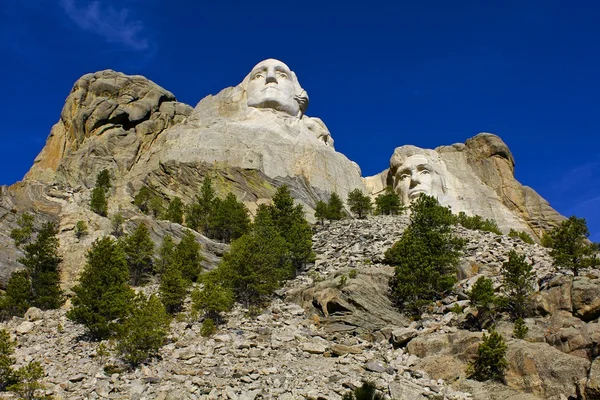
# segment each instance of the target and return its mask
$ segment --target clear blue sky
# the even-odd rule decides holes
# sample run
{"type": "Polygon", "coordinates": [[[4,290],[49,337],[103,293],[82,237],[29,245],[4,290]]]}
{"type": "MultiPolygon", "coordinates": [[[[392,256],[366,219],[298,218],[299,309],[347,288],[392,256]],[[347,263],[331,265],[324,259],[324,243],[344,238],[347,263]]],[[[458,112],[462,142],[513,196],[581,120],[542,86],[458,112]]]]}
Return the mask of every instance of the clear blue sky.
{"type": "Polygon", "coordinates": [[[559,213],[586,217],[595,241],[600,241],[600,23],[600,3],[591,1],[413,1],[365,2],[355,6],[350,2],[284,2],[149,0],[0,0],[0,73],[3,92],[0,103],[4,118],[0,127],[0,184],[10,184],[21,179],[42,147],[53,123],[57,122],[63,103],[74,82],[83,74],[109,68],[129,74],[142,74],[175,94],[179,100],[194,106],[203,97],[239,83],[255,63],[266,58],[277,58],[289,64],[312,99],[307,115],[321,117],[332,132],[337,149],[361,166],[364,177],[384,170],[395,147],[406,144],[429,148],[462,141],[482,131],[497,133],[508,144],[516,160],[516,179],[538,191],[559,213]]]}

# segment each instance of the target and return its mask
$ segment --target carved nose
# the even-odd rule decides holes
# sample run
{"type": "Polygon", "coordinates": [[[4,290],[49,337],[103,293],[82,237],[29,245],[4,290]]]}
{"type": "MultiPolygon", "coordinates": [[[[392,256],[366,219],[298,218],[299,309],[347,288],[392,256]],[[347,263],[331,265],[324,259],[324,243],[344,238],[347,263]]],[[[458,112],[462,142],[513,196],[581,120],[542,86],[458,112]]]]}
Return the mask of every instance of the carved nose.
{"type": "Polygon", "coordinates": [[[274,70],[269,69],[267,72],[266,78],[265,81],[266,85],[268,83],[274,82],[272,83],[277,83],[277,81],[274,70]]]}
{"type": "Polygon", "coordinates": [[[417,185],[418,184],[420,184],[419,176],[418,172],[414,171],[411,173],[410,186],[411,188],[417,185]]]}

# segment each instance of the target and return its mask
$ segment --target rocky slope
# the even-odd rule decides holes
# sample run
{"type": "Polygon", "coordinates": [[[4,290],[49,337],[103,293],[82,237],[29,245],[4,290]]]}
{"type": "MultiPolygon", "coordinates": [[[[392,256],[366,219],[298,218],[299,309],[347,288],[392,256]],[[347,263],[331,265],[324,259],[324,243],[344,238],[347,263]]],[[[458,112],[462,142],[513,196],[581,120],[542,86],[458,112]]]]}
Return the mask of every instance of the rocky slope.
{"type": "MultiPolygon", "coordinates": [[[[97,345],[81,338],[82,328],[66,319],[64,310],[41,312],[31,309],[24,319],[14,318],[0,326],[9,330],[20,343],[15,355],[20,364],[36,359],[44,365],[47,375],[44,379],[48,393],[64,399],[102,398],[217,399],[298,399],[313,398],[340,399],[341,395],[364,380],[373,381],[387,397],[400,400],[431,399],[533,399],[597,398],[599,384],[597,355],[600,341],[600,306],[596,294],[600,288],[599,271],[590,270],[575,278],[565,271],[555,271],[545,248],[503,236],[457,228],[456,233],[469,241],[457,274],[461,279],[454,295],[437,304],[419,321],[411,321],[396,312],[387,296],[387,277],[392,276],[392,268],[380,263],[383,253],[399,236],[407,224],[406,216],[339,221],[319,228],[313,240],[318,259],[302,274],[287,284],[269,306],[257,317],[249,317],[244,309],[237,308],[227,315],[227,323],[211,338],[201,338],[199,322],[184,318],[173,322],[170,342],[161,351],[161,358],[135,371],[105,374],[104,365],[118,363],[117,359],[97,353],[97,345]],[[534,298],[537,316],[526,320],[529,331],[524,340],[512,338],[512,322],[500,321],[497,327],[507,341],[509,367],[505,385],[466,380],[466,367],[473,359],[482,334],[459,328],[470,312],[464,294],[479,276],[489,276],[500,286],[499,268],[511,249],[524,253],[535,268],[537,283],[534,298]],[[456,303],[467,307],[461,315],[449,310],[456,303]],[[341,285],[341,275],[349,276],[352,269],[357,275],[341,285]]],[[[152,285],[144,291],[157,290],[152,285]]]]}

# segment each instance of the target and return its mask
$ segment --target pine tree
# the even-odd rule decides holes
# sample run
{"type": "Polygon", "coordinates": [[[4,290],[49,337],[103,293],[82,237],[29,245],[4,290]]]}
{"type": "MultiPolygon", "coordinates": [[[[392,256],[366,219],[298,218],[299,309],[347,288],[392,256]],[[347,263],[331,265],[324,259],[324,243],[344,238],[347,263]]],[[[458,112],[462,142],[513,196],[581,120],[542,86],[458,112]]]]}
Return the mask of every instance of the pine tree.
{"type": "Polygon", "coordinates": [[[155,218],[161,218],[164,212],[163,200],[160,196],[156,195],[152,196],[148,203],[148,208],[151,214],[155,218]]]}
{"type": "Polygon", "coordinates": [[[119,212],[113,215],[111,219],[111,234],[117,238],[119,238],[124,235],[123,225],[125,221],[123,215],[119,212]]]}
{"type": "Polygon", "coordinates": [[[450,290],[455,282],[455,268],[465,241],[452,235],[452,226],[455,220],[449,209],[441,206],[435,198],[427,195],[421,195],[416,201],[411,204],[411,222],[404,232],[401,238],[389,249],[385,253],[385,261],[395,267],[395,274],[390,283],[392,287],[394,299],[399,307],[415,315],[420,315],[424,306],[435,300],[442,298],[446,292],[450,290]]]}
{"type": "Polygon", "coordinates": [[[90,203],[90,209],[97,214],[106,217],[108,212],[108,203],[105,189],[102,187],[95,187],[92,192],[90,203]]]}
{"type": "Polygon", "coordinates": [[[478,347],[476,359],[470,367],[469,373],[469,377],[480,381],[493,380],[503,382],[505,371],[508,367],[508,363],[505,356],[507,347],[501,335],[492,330],[489,335],[483,334],[483,341],[478,347]]]}
{"type": "Polygon", "coordinates": [[[17,382],[7,388],[10,391],[15,392],[19,395],[20,399],[28,400],[39,399],[44,399],[48,397],[36,395],[36,393],[45,387],[39,381],[44,377],[45,373],[42,365],[38,362],[30,362],[26,365],[18,369],[15,373],[17,382]]]}
{"type": "Polygon", "coordinates": [[[17,224],[20,227],[11,230],[10,237],[14,240],[17,247],[25,243],[29,242],[34,231],[34,218],[30,213],[25,212],[17,218],[17,224]]]}
{"type": "Polygon", "coordinates": [[[17,377],[13,367],[15,360],[12,356],[14,352],[15,343],[11,340],[8,332],[4,328],[0,332],[0,392],[5,390],[10,385],[17,383],[17,377]]]}
{"type": "Polygon", "coordinates": [[[370,197],[362,193],[361,189],[355,189],[348,194],[347,203],[349,206],[352,213],[357,214],[358,218],[361,219],[365,217],[372,209],[372,205],[370,197]]]}
{"type": "Polygon", "coordinates": [[[574,275],[578,276],[579,270],[583,268],[592,267],[596,266],[600,264],[600,258],[597,257],[598,245],[588,242],[589,232],[585,219],[572,216],[568,220],[564,221],[557,227],[551,231],[545,239],[545,244],[551,248],[550,255],[553,257],[555,266],[572,270],[574,275]]]}
{"type": "Polygon", "coordinates": [[[330,196],[329,200],[327,204],[327,218],[331,220],[340,220],[344,217],[343,204],[342,200],[336,192],[332,192],[330,196]]]}
{"type": "Polygon", "coordinates": [[[218,323],[221,321],[220,313],[230,310],[233,305],[234,299],[234,293],[230,288],[219,283],[218,278],[214,274],[210,274],[203,280],[204,284],[204,288],[201,290],[196,289],[192,294],[193,306],[194,310],[204,312],[204,316],[218,323]]]}
{"type": "Polygon", "coordinates": [[[212,186],[212,180],[206,176],[201,187],[199,196],[197,196],[195,202],[190,205],[186,218],[187,226],[199,232],[201,232],[207,235],[210,228],[210,222],[214,209],[214,204],[216,197],[216,193],[212,186]]]}
{"type": "Polygon", "coordinates": [[[507,299],[508,305],[507,305],[509,313],[512,315],[513,319],[524,318],[528,316],[530,309],[530,303],[529,296],[533,289],[533,285],[534,273],[531,265],[525,261],[525,255],[520,255],[513,250],[509,251],[509,259],[503,264],[501,269],[504,281],[503,285],[503,289],[507,299]]]}
{"type": "Polygon", "coordinates": [[[477,309],[478,313],[477,318],[480,327],[485,325],[490,321],[494,323],[499,304],[500,303],[498,298],[495,294],[492,281],[489,279],[481,276],[475,283],[469,295],[471,301],[471,305],[477,309]]]}
{"type": "Polygon", "coordinates": [[[105,237],[94,242],[87,256],[87,262],[81,275],[79,284],[72,289],[75,295],[72,299],[73,308],[67,313],[67,317],[86,326],[91,338],[99,340],[106,339],[115,333],[120,319],[127,315],[134,292],[128,285],[129,275],[128,266],[123,249],[118,243],[109,237],[105,237]]]}
{"type": "Polygon", "coordinates": [[[131,234],[126,236],[122,239],[122,243],[126,259],[129,266],[131,285],[136,286],[144,282],[148,274],[152,272],[154,260],[154,243],[151,238],[149,231],[145,224],[140,223],[137,227],[131,234]]]}
{"type": "Polygon", "coordinates": [[[201,248],[194,235],[191,231],[186,230],[184,236],[175,249],[174,262],[181,272],[184,279],[193,282],[197,280],[202,270],[202,264],[203,258],[200,253],[201,248]]]}
{"type": "Polygon", "coordinates": [[[159,249],[159,255],[158,259],[154,265],[154,272],[158,274],[163,274],[168,268],[174,264],[175,250],[176,245],[173,240],[172,236],[167,234],[163,238],[161,246],[159,249]]]}
{"type": "Polygon", "coordinates": [[[174,314],[180,311],[184,300],[188,292],[189,282],[184,279],[180,270],[176,265],[172,265],[167,267],[160,280],[159,292],[161,301],[165,307],[166,311],[170,314],[174,314]]]}
{"type": "Polygon", "coordinates": [[[398,215],[402,213],[404,209],[401,202],[400,198],[397,193],[393,190],[392,186],[387,186],[384,193],[379,195],[375,200],[376,206],[376,214],[381,215],[398,215]]]}
{"type": "Polygon", "coordinates": [[[80,220],[76,223],[74,231],[76,238],[78,238],[79,239],[88,234],[88,229],[87,225],[84,220],[80,220]]]}
{"type": "Polygon", "coordinates": [[[35,241],[25,246],[24,251],[25,256],[19,260],[27,269],[31,284],[31,301],[32,305],[45,310],[59,308],[63,302],[63,296],[60,286],[60,276],[59,265],[62,260],[58,255],[58,243],[56,227],[53,223],[46,223],[39,232],[35,241]]]}
{"type": "Polygon", "coordinates": [[[157,297],[153,295],[147,298],[141,293],[134,300],[129,314],[120,327],[117,342],[117,349],[123,357],[132,367],[136,367],[141,363],[158,354],[158,351],[164,343],[169,331],[170,318],[163,305],[157,297]]]}
{"type": "Polygon", "coordinates": [[[28,271],[18,271],[13,272],[7,284],[5,295],[0,300],[0,320],[5,320],[12,316],[22,317],[27,310],[32,304],[32,296],[31,283],[28,271]]]}
{"type": "Polygon", "coordinates": [[[146,215],[149,211],[149,202],[152,197],[152,193],[150,189],[146,186],[142,186],[134,198],[134,204],[146,215]]]}
{"type": "Polygon", "coordinates": [[[167,209],[164,215],[164,218],[172,222],[182,224],[183,222],[184,207],[183,203],[179,197],[176,197],[171,200],[167,209]]]}
{"type": "Polygon", "coordinates": [[[234,194],[229,193],[223,201],[217,198],[212,201],[213,208],[209,223],[211,236],[228,243],[232,240],[237,239],[249,230],[250,222],[248,210],[244,204],[238,201],[234,194]]]}
{"type": "Polygon", "coordinates": [[[110,173],[107,169],[103,169],[100,173],[97,174],[96,180],[95,187],[100,187],[104,189],[105,191],[109,191],[111,187],[111,180],[110,173]]]}
{"type": "Polygon", "coordinates": [[[323,201],[319,200],[316,204],[315,209],[315,213],[314,215],[317,220],[323,225],[324,221],[327,217],[328,208],[326,203],[323,201]]]}

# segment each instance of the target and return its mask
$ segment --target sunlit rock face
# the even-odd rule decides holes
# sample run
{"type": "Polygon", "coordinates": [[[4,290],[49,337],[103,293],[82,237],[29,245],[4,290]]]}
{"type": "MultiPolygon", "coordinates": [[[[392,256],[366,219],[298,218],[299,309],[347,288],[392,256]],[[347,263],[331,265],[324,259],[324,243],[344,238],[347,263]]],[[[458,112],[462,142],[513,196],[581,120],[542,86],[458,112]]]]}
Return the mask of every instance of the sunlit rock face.
{"type": "Polygon", "coordinates": [[[334,150],[332,138],[325,124],[319,118],[311,118],[304,114],[308,105],[308,95],[302,88],[294,72],[281,61],[270,59],[258,63],[237,86],[224,89],[216,95],[206,97],[197,105],[188,119],[161,134],[146,154],[141,157],[131,172],[133,182],[142,182],[155,186],[163,186],[169,181],[165,192],[174,191],[185,199],[192,199],[205,175],[221,175],[231,190],[250,205],[269,199],[277,187],[287,183],[293,195],[305,207],[312,218],[312,209],[318,200],[326,200],[334,190],[344,199],[352,189],[364,189],[358,165],[334,150]],[[172,176],[179,177],[173,182],[172,176]]]}
{"type": "Polygon", "coordinates": [[[544,230],[549,229],[565,218],[551,208],[548,203],[531,188],[521,185],[514,177],[514,158],[506,145],[497,135],[482,133],[462,143],[449,146],[441,146],[433,150],[407,145],[396,148],[391,158],[390,168],[375,176],[364,178],[367,188],[374,195],[380,193],[387,185],[391,185],[406,205],[423,193],[436,197],[441,204],[450,207],[455,214],[462,211],[469,215],[479,215],[496,221],[501,230],[506,232],[512,229],[524,231],[539,237],[544,230]]]}

